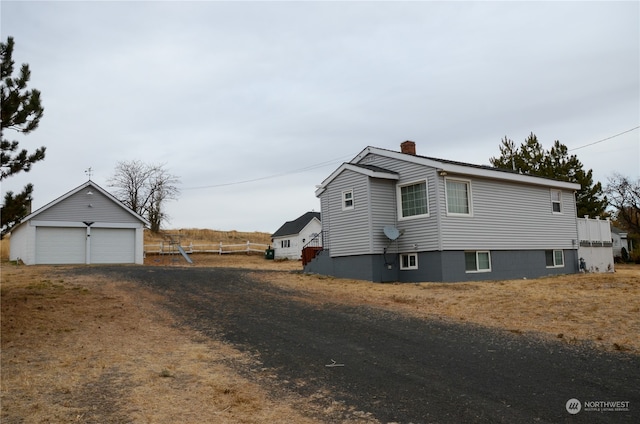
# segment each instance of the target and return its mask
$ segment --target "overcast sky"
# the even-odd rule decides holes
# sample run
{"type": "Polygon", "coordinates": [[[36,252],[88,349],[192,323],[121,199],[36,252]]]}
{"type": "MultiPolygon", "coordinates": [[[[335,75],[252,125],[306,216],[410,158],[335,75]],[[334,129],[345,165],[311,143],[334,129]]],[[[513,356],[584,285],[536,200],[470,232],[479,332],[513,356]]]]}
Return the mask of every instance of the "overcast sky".
{"type": "Polygon", "coordinates": [[[41,90],[45,113],[38,130],[23,138],[7,130],[5,137],[19,140],[24,148],[48,147],[46,157],[29,171],[3,180],[2,195],[8,190],[16,192],[29,182],[35,185],[33,208],[38,208],[88,180],[85,170],[92,167],[92,180],[110,191],[107,181],[119,161],[137,160],[162,165],[181,180],[181,198],[166,205],[171,221],[167,227],[274,232],[283,223],[320,207],[314,188],[335,169],[368,146],[398,150],[402,140],[415,140],[420,155],[487,165],[505,136],[520,144],[532,131],[547,149],[556,139],[568,146],[603,185],[615,171],[636,179],[640,172],[640,2],[150,2],[146,1],[14,2],[1,1],[1,38],[15,37],[15,64],[29,63],[32,74],[29,87],[41,90]]]}

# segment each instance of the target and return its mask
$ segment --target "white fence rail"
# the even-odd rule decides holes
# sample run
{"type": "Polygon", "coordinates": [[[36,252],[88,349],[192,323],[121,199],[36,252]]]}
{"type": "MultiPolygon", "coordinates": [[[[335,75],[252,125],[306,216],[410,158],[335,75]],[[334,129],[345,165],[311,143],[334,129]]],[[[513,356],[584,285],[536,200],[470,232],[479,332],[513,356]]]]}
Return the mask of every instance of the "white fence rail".
{"type": "MultiPolygon", "coordinates": [[[[255,243],[248,241],[246,243],[238,244],[208,243],[210,244],[195,244],[191,243],[182,247],[186,253],[190,254],[195,253],[216,253],[222,255],[222,254],[239,253],[246,253],[255,252],[264,253],[269,246],[265,244],[255,243]]],[[[176,244],[167,242],[161,242],[154,244],[145,244],[144,247],[145,254],[179,254],[176,244]]]]}

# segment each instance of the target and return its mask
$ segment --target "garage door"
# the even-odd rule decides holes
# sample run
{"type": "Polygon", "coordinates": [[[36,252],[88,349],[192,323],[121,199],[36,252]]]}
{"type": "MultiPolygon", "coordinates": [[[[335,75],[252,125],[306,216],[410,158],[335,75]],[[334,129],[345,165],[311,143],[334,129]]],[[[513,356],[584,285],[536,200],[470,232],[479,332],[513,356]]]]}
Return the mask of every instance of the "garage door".
{"type": "Polygon", "coordinates": [[[91,228],[91,263],[135,263],[135,229],[91,228]]]}
{"type": "Polygon", "coordinates": [[[68,228],[56,227],[52,228],[44,227],[38,227],[36,230],[36,264],[74,264],[85,263],[86,235],[86,228],[68,228]]]}

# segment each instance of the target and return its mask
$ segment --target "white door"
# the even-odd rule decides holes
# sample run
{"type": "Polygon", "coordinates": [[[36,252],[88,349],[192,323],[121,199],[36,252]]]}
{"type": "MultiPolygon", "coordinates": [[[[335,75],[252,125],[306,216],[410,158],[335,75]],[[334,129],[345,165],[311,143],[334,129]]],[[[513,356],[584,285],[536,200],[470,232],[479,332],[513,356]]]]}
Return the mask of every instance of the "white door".
{"type": "Polygon", "coordinates": [[[104,263],[135,263],[135,229],[101,228],[92,228],[90,233],[91,245],[91,264],[104,263]]]}
{"type": "Polygon", "coordinates": [[[80,264],[85,263],[86,237],[86,228],[45,227],[36,227],[36,253],[35,264],[80,264]]]}

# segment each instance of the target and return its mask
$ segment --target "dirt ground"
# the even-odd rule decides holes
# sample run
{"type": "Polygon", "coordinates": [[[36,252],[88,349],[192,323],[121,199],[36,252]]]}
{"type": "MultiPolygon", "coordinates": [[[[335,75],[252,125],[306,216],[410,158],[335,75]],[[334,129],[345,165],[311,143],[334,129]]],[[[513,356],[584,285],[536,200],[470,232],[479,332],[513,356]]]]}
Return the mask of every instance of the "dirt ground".
{"type": "MultiPolygon", "coordinates": [[[[73,276],[67,267],[17,266],[4,262],[2,266],[1,320],[2,423],[106,422],[181,423],[211,422],[230,423],[319,422],[304,414],[310,407],[304,399],[288,393],[272,393],[236,371],[240,366],[249,369],[258,366],[255,359],[225,343],[178,326],[171,315],[159,306],[161,297],[127,281],[73,276]]],[[[415,317],[455,320],[504,329],[537,337],[550,337],[572,343],[589,343],[598,349],[640,354],[640,266],[620,266],[615,274],[576,275],[535,280],[445,284],[380,284],[304,275],[298,262],[265,261],[261,256],[233,256],[203,255],[194,257],[195,266],[231,267],[262,270],[252,276],[282,287],[291,288],[344,304],[367,304],[399,311],[415,317]]],[[[191,266],[176,258],[149,257],[146,262],[151,266],[191,266]]],[[[345,422],[372,422],[369,418],[353,416],[345,422]]]]}

